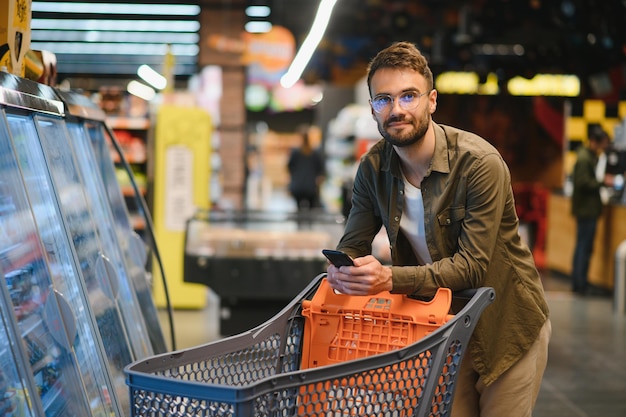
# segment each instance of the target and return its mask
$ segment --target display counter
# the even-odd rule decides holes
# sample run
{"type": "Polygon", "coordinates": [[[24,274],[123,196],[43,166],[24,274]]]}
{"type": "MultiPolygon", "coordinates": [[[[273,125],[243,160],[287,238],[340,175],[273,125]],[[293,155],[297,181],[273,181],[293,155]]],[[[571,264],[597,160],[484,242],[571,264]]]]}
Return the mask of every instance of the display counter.
{"type": "Polygon", "coordinates": [[[300,216],[295,213],[271,213],[254,211],[232,212],[200,211],[187,223],[184,269],[184,282],[202,283],[212,289],[220,298],[220,331],[222,335],[229,335],[250,329],[275,315],[316,276],[326,271],[327,261],[320,251],[325,248],[334,248],[343,232],[343,217],[325,213],[300,216]]]}
{"type": "MultiPolygon", "coordinates": [[[[612,290],[614,285],[614,278],[615,264],[614,255],[618,246],[626,237],[626,206],[618,203],[609,203],[604,207],[602,215],[598,223],[594,244],[594,248],[590,264],[588,276],[589,283],[600,288],[612,290]]],[[[576,238],[576,222],[571,213],[571,198],[561,194],[553,193],[549,196],[547,215],[546,267],[557,272],[570,275],[572,268],[572,260],[576,238]]]]}

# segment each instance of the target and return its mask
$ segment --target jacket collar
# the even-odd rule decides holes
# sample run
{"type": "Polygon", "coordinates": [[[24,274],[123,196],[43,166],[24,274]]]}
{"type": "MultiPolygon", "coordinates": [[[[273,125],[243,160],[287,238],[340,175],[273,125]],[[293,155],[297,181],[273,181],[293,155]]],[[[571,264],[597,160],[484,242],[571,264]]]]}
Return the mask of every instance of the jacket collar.
{"type": "Polygon", "coordinates": [[[450,155],[451,151],[448,146],[447,135],[443,127],[433,121],[433,125],[435,133],[435,150],[428,174],[433,171],[437,171],[443,173],[450,173],[450,155]]]}

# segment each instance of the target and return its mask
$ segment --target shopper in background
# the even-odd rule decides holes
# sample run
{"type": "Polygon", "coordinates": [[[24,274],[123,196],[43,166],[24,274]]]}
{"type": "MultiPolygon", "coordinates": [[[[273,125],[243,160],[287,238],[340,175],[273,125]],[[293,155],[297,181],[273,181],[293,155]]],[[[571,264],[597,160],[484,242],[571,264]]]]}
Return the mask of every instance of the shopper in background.
{"type": "Polygon", "coordinates": [[[298,129],[298,133],[301,139],[301,143],[299,147],[292,149],[289,157],[287,166],[290,177],[288,188],[290,193],[295,201],[299,212],[320,207],[320,187],[324,177],[324,161],[322,156],[318,149],[313,148],[311,141],[311,127],[307,126],[302,126],[298,129]]]}
{"type": "Polygon", "coordinates": [[[486,141],[474,134],[433,122],[432,116],[437,106],[437,92],[433,86],[433,76],[425,58],[413,44],[400,41],[379,52],[369,65],[368,80],[372,113],[382,137],[361,160],[355,179],[351,209],[343,236],[336,247],[354,257],[355,266],[337,268],[329,264],[327,278],[333,288],[345,294],[358,295],[374,294],[385,290],[420,298],[433,296],[439,287],[449,287],[452,291],[488,286],[495,288],[496,300],[482,313],[459,371],[452,416],[529,417],[532,412],[547,362],[547,350],[551,329],[541,280],[530,251],[520,238],[509,170],[498,151],[486,141]],[[382,265],[371,253],[371,242],[383,224],[387,231],[392,252],[392,266],[382,265]]]}
{"type": "Polygon", "coordinates": [[[610,143],[610,139],[607,133],[599,126],[594,125],[590,127],[587,145],[579,147],[575,164],[572,171],[572,178],[573,192],[571,202],[572,215],[576,218],[577,232],[572,264],[572,290],[578,294],[585,295],[588,289],[588,272],[597,226],[597,222],[602,213],[603,207],[600,190],[605,185],[612,186],[612,176],[602,176],[605,180],[599,180],[596,174],[596,169],[599,155],[607,149],[610,143]]]}

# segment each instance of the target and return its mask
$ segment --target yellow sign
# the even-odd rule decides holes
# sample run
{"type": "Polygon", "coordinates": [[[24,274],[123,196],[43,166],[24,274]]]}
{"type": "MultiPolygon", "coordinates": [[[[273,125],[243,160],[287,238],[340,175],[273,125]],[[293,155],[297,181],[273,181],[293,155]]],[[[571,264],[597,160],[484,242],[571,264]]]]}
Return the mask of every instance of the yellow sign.
{"type": "MultiPolygon", "coordinates": [[[[203,285],[184,282],[184,252],[186,223],[196,210],[209,208],[210,199],[209,194],[210,172],[209,162],[212,126],[209,114],[201,108],[164,104],[160,108],[157,114],[155,141],[154,193],[153,212],[155,238],[159,248],[167,281],[171,304],[175,308],[203,308],[206,303],[207,288],[203,285]]],[[[155,279],[154,295],[156,304],[161,307],[166,306],[165,291],[160,280],[155,279]]],[[[154,265],[154,271],[159,271],[158,265],[154,265]]]]}
{"type": "Polygon", "coordinates": [[[25,72],[25,56],[30,47],[31,0],[0,0],[0,66],[3,70],[19,76],[23,77],[25,72]]]}
{"type": "Polygon", "coordinates": [[[497,76],[493,73],[488,74],[485,83],[480,83],[478,74],[473,72],[444,72],[436,78],[436,87],[438,92],[450,94],[469,94],[496,95],[499,91],[497,76]]]}
{"type": "Polygon", "coordinates": [[[524,78],[518,76],[510,79],[507,85],[509,91],[511,95],[526,96],[547,96],[576,97],[580,95],[580,81],[578,77],[574,75],[552,74],[537,74],[531,79],[524,78]]]}
{"type": "MultiPolygon", "coordinates": [[[[507,84],[507,90],[511,95],[520,96],[546,96],[577,97],[580,93],[580,81],[578,77],[574,75],[554,74],[537,74],[532,79],[528,79],[518,76],[511,78],[507,84]]],[[[445,72],[436,77],[436,88],[440,93],[455,94],[467,94],[494,95],[499,93],[498,76],[494,73],[489,73],[486,78],[485,82],[481,84],[478,74],[471,72],[445,72]]]]}

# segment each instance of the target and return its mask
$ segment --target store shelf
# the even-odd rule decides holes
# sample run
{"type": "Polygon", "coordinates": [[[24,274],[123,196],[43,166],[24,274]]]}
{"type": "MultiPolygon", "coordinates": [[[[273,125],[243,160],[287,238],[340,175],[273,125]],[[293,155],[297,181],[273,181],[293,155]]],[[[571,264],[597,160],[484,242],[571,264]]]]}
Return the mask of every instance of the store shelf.
{"type": "Polygon", "coordinates": [[[145,117],[134,117],[112,116],[107,116],[106,121],[107,125],[113,129],[132,130],[148,130],[150,127],[150,120],[145,117]]]}
{"type": "Polygon", "coordinates": [[[137,231],[141,231],[145,229],[146,225],[146,223],[145,219],[142,215],[136,214],[135,215],[131,215],[131,218],[130,218],[133,229],[137,231]]]}
{"type": "MultiPolygon", "coordinates": [[[[106,124],[112,131],[123,153],[125,161],[129,164],[136,184],[142,197],[148,194],[147,181],[149,158],[149,146],[152,124],[147,109],[146,103],[139,99],[130,97],[126,95],[121,95],[115,99],[119,101],[112,107],[109,102],[109,107],[116,109],[117,114],[108,114],[106,118],[106,124]]],[[[126,202],[127,208],[132,219],[135,230],[139,232],[145,229],[145,222],[142,218],[132,183],[116,149],[110,143],[110,150],[111,158],[116,166],[116,175],[126,202]]]]}
{"type": "MultiPolygon", "coordinates": [[[[121,187],[122,192],[125,197],[131,197],[135,196],[135,190],[129,185],[125,185],[121,187]]],[[[141,185],[138,189],[140,194],[145,197],[147,191],[146,187],[141,187],[141,185]]]]}

